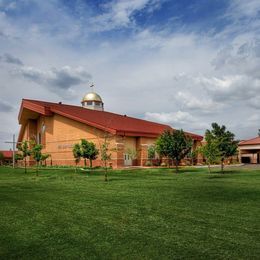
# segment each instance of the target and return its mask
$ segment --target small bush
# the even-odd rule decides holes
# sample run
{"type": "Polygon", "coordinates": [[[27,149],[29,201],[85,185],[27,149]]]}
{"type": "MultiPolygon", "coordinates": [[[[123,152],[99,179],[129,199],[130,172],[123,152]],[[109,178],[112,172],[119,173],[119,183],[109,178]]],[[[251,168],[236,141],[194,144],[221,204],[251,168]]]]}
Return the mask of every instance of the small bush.
{"type": "Polygon", "coordinates": [[[167,166],[165,162],[162,162],[161,165],[162,167],[166,167],[167,166]]]}
{"type": "Polygon", "coordinates": [[[152,165],[151,161],[147,161],[145,164],[145,166],[152,166],[152,165]]]}

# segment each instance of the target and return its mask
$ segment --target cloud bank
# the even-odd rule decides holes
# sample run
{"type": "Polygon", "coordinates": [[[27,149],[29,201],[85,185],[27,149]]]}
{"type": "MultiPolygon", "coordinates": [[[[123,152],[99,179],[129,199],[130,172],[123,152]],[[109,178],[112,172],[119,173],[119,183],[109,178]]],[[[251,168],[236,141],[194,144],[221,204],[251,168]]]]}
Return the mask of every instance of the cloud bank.
{"type": "Polygon", "coordinates": [[[260,107],[260,2],[255,0],[245,1],[240,0],[226,1],[217,14],[212,7],[216,1],[211,1],[202,6],[195,1],[185,5],[180,1],[137,0],[129,1],[78,1],[67,3],[58,0],[50,1],[0,1],[0,82],[1,90],[0,113],[3,124],[2,133],[18,132],[17,116],[21,98],[28,98],[58,101],[79,105],[82,97],[89,89],[90,82],[95,82],[95,89],[103,98],[106,110],[134,116],[168,124],[174,127],[201,134],[215,121],[226,125],[239,139],[254,137],[260,127],[259,111],[260,107]]]}

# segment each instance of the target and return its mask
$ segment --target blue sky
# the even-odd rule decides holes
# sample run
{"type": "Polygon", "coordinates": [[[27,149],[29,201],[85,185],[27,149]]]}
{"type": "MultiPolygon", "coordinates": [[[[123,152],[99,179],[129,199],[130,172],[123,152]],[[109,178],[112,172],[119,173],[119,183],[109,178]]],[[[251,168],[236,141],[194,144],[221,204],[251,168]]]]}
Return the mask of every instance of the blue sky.
{"type": "Polygon", "coordinates": [[[4,146],[3,141],[10,138],[13,132],[18,133],[17,116],[21,99],[26,98],[64,102],[72,104],[79,104],[81,98],[89,89],[89,85],[94,82],[96,91],[103,97],[106,110],[165,123],[175,127],[201,134],[215,121],[225,125],[236,134],[237,138],[250,138],[256,135],[260,126],[260,19],[260,1],[256,0],[192,0],[114,0],[110,1],[22,0],[18,1],[0,0],[0,116],[3,123],[0,132],[0,148],[4,146]]]}

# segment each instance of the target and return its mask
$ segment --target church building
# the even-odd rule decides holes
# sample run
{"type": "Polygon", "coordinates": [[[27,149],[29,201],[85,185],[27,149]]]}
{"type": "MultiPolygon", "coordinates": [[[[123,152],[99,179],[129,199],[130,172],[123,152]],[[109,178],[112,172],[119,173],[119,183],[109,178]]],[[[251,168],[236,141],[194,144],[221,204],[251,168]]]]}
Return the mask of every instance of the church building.
{"type": "MultiPolygon", "coordinates": [[[[148,159],[148,149],[165,130],[173,130],[170,126],[122,115],[104,111],[104,104],[101,97],[96,93],[92,91],[84,96],[79,106],[35,100],[23,99],[21,105],[18,119],[21,126],[18,139],[18,143],[27,140],[34,140],[38,143],[43,145],[43,153],[51,154],[47,161],[47,165],[75,165],[75,161],[72,151],[74,143],[80,143],[80,139],[85,139],[94,143],[99,150],[106,141],[111,157],[110,165],[114,168],[118,168],[128,166],[145,166],[148,159]]],[[[200,145],[203,138],[202,136],[190,133],[185,133],[193,139],[194,148],[200,145]]],[[[97,159],[93,161],[93,166],[102,166],[100,154],[97,159]]],[[[31,158],[30,163],[35,163],[31,158]]],[[[82,166],[84,162],[80,162],[82,166]]]]}

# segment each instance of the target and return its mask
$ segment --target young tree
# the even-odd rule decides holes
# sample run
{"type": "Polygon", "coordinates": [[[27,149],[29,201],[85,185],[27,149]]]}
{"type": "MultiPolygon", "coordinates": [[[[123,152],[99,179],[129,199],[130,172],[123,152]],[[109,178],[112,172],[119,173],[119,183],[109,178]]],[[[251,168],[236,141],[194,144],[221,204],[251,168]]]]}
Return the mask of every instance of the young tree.
{"type": "Polygon", "coordinates": [[[81,148],[80,144],[76,143],[78,144],[74,144],[73,149],[73,155],[75,159],[75,162],[76,166],[75,171],[77,170],[77,166],[80,161],[82,155],[81,148]]]}
{"type": "Polygon", "coordinates": [[[156,148],[155,145],[150,145],[148,148],[148,159],[151,164],[153,160],[154,159],[155,159],[156,152],[156,148]]]}
{"type": "Polygon", "coordinates": [[[94,143],[93,142],[89,142],[85,139],[82,139],[81,142],[81,155],[84,159],[84,165],[86,168],[86,159],[89,159],[90,163],[90,167],[92,168],[92,161],[96,159],[99,153],[99,152],[94,143]]]}
{"type": "Polygon", "coordinates": [[[32,155],[34,159],[36,162],[36,174],[38,177],[38,174],[39,164],[42,159],[42,148],[43,148],[41,144],[37,144],[33,146],[32,151],[32,155]]]}
{"type": "Polygon", "coordinates": [[[30,156],[31,155],[31,151],[29,147],[29,143],[28,141],[24,141],[18,145],[18,149],[21,153],[21,155],[24,161],[25,171],[26,174],[27,172],[27,156],[30,156]]]}
{"type": "Polygon", "coordinates": [[[43,154],[42,153],[41,162],[44,162],[45,164],[46,167],[46,160],[50,157],[50,154],[43,154]]]}
{"type": "Polygon", "coordinates": [[[169,131],[165,131],[156,141],[156,150],[160,156],[161,157],[166,157],[169,161],[171,148],[172,137],[172,133],[169,131]]]}
{"type": "Polygon", "coordinates": [[[177,130],[173,131],[165,131],[158,139],[156,143],[157,150],[160,155],[165,156],[175,161],[176,171],[177,174],[178,172],[178,167],[181,160],[182,159],[189,153],[192,147],[192,140],[190,137],[186,136],[183,130],[177,130]]]}
{"type": "Polygon", "coordinates": [[[208,169],[209,173],[211,173],[211,169],[210,165],[219,161],[221,154],[218,148],[218,142],[217,144],[215,140],[210,140],[212,139],[206,136],[206,144],[198,148],[198,152],[201,153],[206,160],[207,166],[208,164],[208,169]]]}
{"type": "Polygon", "coordinates": [[[191,150],[187,155],[187,159],[188,157],[191,161],[191,165],[194,165],[194,161],[196,160],[198,153],[198,151],[196,150],[191,150]]]}
{"type": "Polygon", "coordinates": [[[15,156],[15,163],[17,163],[17,161],[23,160],[23,158],[22,154],[18,153],[16,153],[15,156]]]}
{"type": "Polygon", "coordinates": [[[221,172],[224,173],[224,160],[236,154],[237,153],[238,143],[235,139],[235,135],[229,131],[228,131],[224,125],[220,126],[216,123],[212,123],[212,130],[206,130],[205,136],[206,135],[211,140],[215,142],[219,151],[221,155],[220,157],[221,163],[221,172]]]}
{"type": "Polygon", "coordinates": [[[109,149],[108,151],[108,147],[109,143],[108,145],[107,140],[105,140],[105,141],[101,146],[101,160],[103,161],[105,169],[105,182],[109,181],[108,180],[107,162],[110,160],[111,160],[111,153],[108,153],[109,149]]]}

